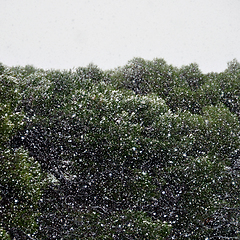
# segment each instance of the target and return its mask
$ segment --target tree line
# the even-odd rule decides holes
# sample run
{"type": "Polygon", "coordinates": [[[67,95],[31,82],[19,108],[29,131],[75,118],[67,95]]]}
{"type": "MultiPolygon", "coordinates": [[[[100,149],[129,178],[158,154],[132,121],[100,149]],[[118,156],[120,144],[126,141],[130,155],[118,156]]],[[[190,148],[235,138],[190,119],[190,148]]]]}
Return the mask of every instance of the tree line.
{"type": "Polygon", "coordinates": [[[155,59],[151,61],[135,57],[124,66],[111,70],[103,71],[93,64],[69,70],[43,70],[28,65],[24,67],[9,67],[0,63],[0,239],[224,239],[240,239],[240,149],[240,63],[234,59],[223,72],[203,74],[196,63],[178,68],[168,64],[164,59],[155,59]]]}

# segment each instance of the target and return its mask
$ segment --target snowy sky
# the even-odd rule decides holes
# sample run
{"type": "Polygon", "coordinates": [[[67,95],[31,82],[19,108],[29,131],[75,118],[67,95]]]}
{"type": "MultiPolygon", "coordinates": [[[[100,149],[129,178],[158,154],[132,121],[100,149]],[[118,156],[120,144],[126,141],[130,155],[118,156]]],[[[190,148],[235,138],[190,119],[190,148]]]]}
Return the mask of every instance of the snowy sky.
{"type": "Polygon", "coordinates": [[[114,0],[8,0],[0,0],[0,62],[7,66],[32,64],[36,67],[45,68],[67,69],[87,65],[91,62],[97,65],[102,69],[112,69],[125,64],[134,57],[141,57],[148,60],[155,58],[164,58],[168,63],[178,67],[194,62],[198,63],[204,73],[214,71],[218,72],[226,69],[227,63],[235,58],[240,62],[240,0],[114,0]]]}

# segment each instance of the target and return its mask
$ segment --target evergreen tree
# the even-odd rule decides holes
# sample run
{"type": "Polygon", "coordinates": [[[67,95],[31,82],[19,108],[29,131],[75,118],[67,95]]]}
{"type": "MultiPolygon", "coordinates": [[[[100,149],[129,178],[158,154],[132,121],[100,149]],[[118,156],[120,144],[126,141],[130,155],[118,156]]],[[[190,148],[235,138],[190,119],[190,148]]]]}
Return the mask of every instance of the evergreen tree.
{"type": "Polygon", "coordinates": [[[5,69],[0,76],[0,115],[1,119],[0,126],[0,211],[1,215],[0,224],[0,234],[1,238],[6,239],[10,238],[13,239],[31,239],[30,235],[36,233],[37,229],[36,217],[38,216],[37,205],[41,195],[41,189],[42,183],[41,170],[39,164],[32,158],[28,157],[28,152],[21,147],[13,149],[10,145],[10,140],[23,125],[23,121],[24,115],[18,108],[20,100],[20,96],[17,79],[12,76],[12,73],[5,69]]]}
{"type": "Polygon", "coordinates": [[[141,58],[134,58],[124,67],[105,72],[92,64],[87,67],[69,71],[43,70],[30,67],[17,67],[10,70],[1,64],[0,105],[0,157],[1,217],[0,236],[5,239],[12,238],[31,239],[202,239],[239,238],[239,205],[239,183],[239,138],[240,128],[238,111],[239,83],[239,64],[234,60],[223,73],[202,74],[197,65],[193,64],[177,69],[166,63],[163,59],[145,60],[141,58]]]}

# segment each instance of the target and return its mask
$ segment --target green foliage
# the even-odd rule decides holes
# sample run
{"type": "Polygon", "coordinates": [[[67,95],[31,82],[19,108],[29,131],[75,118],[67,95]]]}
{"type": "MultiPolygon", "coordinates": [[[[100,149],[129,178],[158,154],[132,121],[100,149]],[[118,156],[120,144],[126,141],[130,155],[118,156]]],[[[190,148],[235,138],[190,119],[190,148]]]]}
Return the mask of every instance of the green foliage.
{"type": "Polygon", "coordinates": [[[189,87],[193,90],[196,90],[201,85],[204,83],[204,76],[196,63],[191,63],[191,64],[187,66],[183,66],[179,71],[179,75],[181,79],[188,83],[189,87]]]}
{"type": "Polygon", "coordinates": [[[1,76],[4,72],[5,67],[4,67],[2,63],[0,63],[0,74],[1,76]]]}
{"type": "Polygon", "coordinates": [[[199,102],[202,107],[211,105],[215,105],[219,103],[222,95],[223,93],[220,84],[217,80],[216,77],[218,77],[214,74],[208,74],[210,75],[206,77],[206,80],[204,84],[200,86],[200,87],[197,91],[197,95],[195,99],[199,101],[199,102]]]}
{"type": "Polygon", "coordinates": [[[0,227],[0,238],[3,240],[10,240],[10,237],[4,229],[0,227]]]}
{"type": "Polygon", "coordinates": [[[11,76],[9,72],[0,76],[0,120],[1,118],[0,125],[0,147],[3,147],[3,143],[7,141],[10,137],[16,133],[16,130],[23,125],[22,118],[23,120],[23,115],[17,108],[20,99],[20,95],[18,87],[18,83],[16,78],[11,76]]]}
{"type": "Polygon", "coordinates": [[[31,65],[27,65],[24,67],[19,66],[13,67],[10,68],[11,72],[12,75],[16,77],[17,76],[19,77],[17,78],[22,78],[22,79],[26,77],[31,74],[32,74],[36,71],[38,70],[33,66],[31,65]]]}
{"type": "Polygon", "coordinates": [[[200,97],[198,93],[188,88],[182,87],[174,87],[167,97],[168,101],[167,99],[168,106],[174,111],[181,110],[187,110],[193,113],[201,113],[202,109],[201,103],[199,97],[200,97]]]}
{"type": "Polygon", "coordinates": [[[240,63],[236,60],[238,59],[233,59],[232,61],[228,62],[228,69],[227,67],[226,72],[228,72],[232,74],[239,74],[240,72],[240,63]]]}
{"type": "Polygon", "coordinates": [[[32,158],[28,158],[28,152],[22,148],[13,149],[8,145],[11,139],[23,126],[23,121],[24,115],[18,107],[21,99],[20,92],[18,86],[18,82],[16,78],[11,76],[12,72],[6,71],[6,73],[0,76],[0,116],[1,120],[0,125],[0,205],[1,213],[0,226],[4,228],[1,233],[3,239],[8,239],[7,231],[11,236],[12,229],[19,229],[19,231],[23,231],[23,234],[32,233],[37,230],[36,217],[38,215],[37,208],[37,204],[41,196],[41,188],[42,184],[41,171],[39,164],[32,158]]]}
{"type": "Polygon", "coordinates": [[[136,239],[163,239],[169,234],[170,226],[165,223],[162,223],[158,220],[153,221],[146,213],[137,211],[128,210],[126,211],[109,213],[108,218],[102,218],[101,214],[94,212],[83,215],[82,220],[83,225],[82,227],[87,229],[88,227],[85,222],[89,223],[94,227],[88,232],[84,230],[85,234],[78,233],[80,238],[89,239],[136,239]]]}
{"type": "Polygon", "coordinates": [[[0,77],[0,115],[1,119],[0,128],[0,177],[1,196],[0,203],[3,219],[0,226],[5,230],[0,233],[7,239],[6,230],[11,236],[22,237],[29,233],[40,239],[195,239],[221,237],[227,238],[236,237],[239,230],[239,161],[240,132],[239,117],[239,63],[235,60],[228,65],[228,69],[222,73],[202,74],[197,64],[191,64],[178,69],[166,63],[163,59],[145,60],[141,58],[134,58],[121,68],[104,72],[91,63],[88,67],[67,71],[50,70],[46,71],[29,66],[12,68],[10,72],[5,66],[0,77]]]}
{"type": "Polygon", "coordinates": [[[170,65],[170,66],[166,63],[164,59],[155,59],[152,61],[147,61],[141,58],[135,58],[129,61],[127,65],[122,68],[117,69],[114,73],[111,74],[112,84],[118,88],[125,88],[133,90],[134,92],[138,94],[156,93],[161,97],[165,97],[171,90],[174,85],[176,69],[170,65]]]}
{"type": "Polygon", "coordinates": [[[39,164],[33,159],[28,157],[28,155],[26,151],[20,148],[15,150],[12,154],[9,150],[1,152],[1,160],[0,181],[2,190],[1,193],[2,200],[1,201],[1,205],[3,205],[2,213],[2,218],[4,227],[9,230],[13,228],[20,228],[27,229],[27,233],[33,233],[37,226],[36,223],[36,218],[38,214],[37,209],[37,204],[41,196],[41,191],[42,183],[41,172],[39,164]]]}
{"type": "Polygon", "coordinates": [[[91,63],[86,67],[80,67],[76,69],[76,73],[78,77],[79,82],[86,80],[91,80],[91,82],[96,83],[100,82],[102,79],[104,75],[102,70],[101,70],[95,65],[91,63]]]}

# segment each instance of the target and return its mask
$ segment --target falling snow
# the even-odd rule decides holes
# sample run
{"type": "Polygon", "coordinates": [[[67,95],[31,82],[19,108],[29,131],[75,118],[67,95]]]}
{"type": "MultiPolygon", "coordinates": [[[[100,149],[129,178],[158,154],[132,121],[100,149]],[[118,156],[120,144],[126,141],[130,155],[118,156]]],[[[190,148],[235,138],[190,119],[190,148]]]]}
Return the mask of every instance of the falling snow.
{"type": "Polygon", "coordinates": [[[126,65],[113,70],[103,71],[93,64],[68,71],[48,70],[36,69],[31,66],[10,68],[0,64],[0,230],[0,239],[158,239],[240,239],[240,234],[240,185],[240,64],[235,60],[229,63],[228,67],[224,72],[203,74],[195,63],[179,68],[169,65],[162,59],[146,60],[136,57],[126,65]]]}

